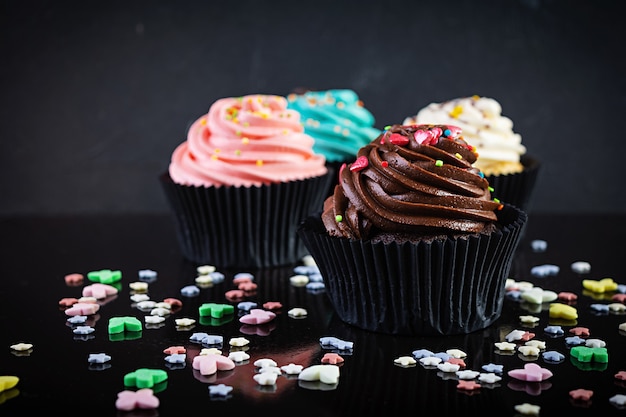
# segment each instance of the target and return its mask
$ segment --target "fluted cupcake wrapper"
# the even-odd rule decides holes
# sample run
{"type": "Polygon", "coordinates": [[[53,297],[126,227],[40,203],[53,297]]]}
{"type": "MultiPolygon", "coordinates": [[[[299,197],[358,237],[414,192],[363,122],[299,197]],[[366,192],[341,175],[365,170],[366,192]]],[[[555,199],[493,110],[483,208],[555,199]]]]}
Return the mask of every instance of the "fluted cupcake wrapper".
{"type": "Polygon", "coordinates": [[[330,177],[326,175],[308,179],[256,187],[215,187],[187,186],[174,183],[166,172],[159,179],[171,208],[180,249],[185,258],[197,263],[207,263],[222,268],[253,268],[281,266],[295,263],[309,252],[297,234],[298,225],[308,215],[322,206],[330,177]]]}
{"type": "Polygon", "coordinates": [[[519,159],[524,167],[523,171],[517,173],[485,176],[492,188],[494,188],[493,197],[498,198],[501,202],[513,205],[527,212],[532,202],[533,191],[534,191],[541,165],[540,161],[535,157],[528,155],[524,155],[519,159]]]}
{"type": "Polygon", "coordinates": [[[318,214],[308,217],[301,225],[298,232],[318,266],[324,279],[327,293],[339,318],[345,322],[369,331],[400,335],[442,335],[467,334],[487,327],[500,317],[503,305],[506,280],[527,219],[526,213],[512,205],[506,205],[498,213],[499,229],[493,233],[440,241],[396,244],[375,243],[332,237],[327,234],[318,214]]]}

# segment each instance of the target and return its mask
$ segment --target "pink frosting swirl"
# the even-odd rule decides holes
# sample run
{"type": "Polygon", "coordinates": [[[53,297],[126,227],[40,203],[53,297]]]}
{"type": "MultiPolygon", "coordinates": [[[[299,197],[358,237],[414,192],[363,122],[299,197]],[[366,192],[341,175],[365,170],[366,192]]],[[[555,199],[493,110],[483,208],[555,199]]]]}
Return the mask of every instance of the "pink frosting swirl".
{"type": "Polygon", "coordinates": [[[299,112],[287,108],[287,99],[281,96],[257,94],[219,99],[211,106],[207,114],[196,120],[189,129],[186,140],[174,150],[169,167],[170,176],[174,182],[185,185],[200,186],[258,186],[304,179],[327,174],[324,155],[313,153],[313,138],[304,133],[299,112]]]}

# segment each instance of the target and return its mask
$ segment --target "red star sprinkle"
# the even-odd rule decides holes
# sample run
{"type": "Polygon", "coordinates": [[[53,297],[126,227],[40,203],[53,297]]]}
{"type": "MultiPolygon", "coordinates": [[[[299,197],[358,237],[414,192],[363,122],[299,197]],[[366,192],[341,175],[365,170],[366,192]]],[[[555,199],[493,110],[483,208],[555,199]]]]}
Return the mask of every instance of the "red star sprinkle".
{"type": "Polygon", "coordinates": [[[573,390],[569,391],[569,394],[572,399],[576,400],[589,401],[593,395],[593,391],[584,389],[575,389],[577,390],[573,390]]]}
{"type": "Polygon", "coordinates": [[[186,353],[186,348],[183,346],[171,346],[165,349],[164,349],[163,353],[170,355],[173,354],[181,354],[186,353]]]}
{"type": "Polygon", "coordinates": [[[465,368],[466,366],[466,365],[463,359],[459,358],[450,357],[447,361],[449,363],[453,364],[458,365],[462,368],[465,368]]]}
{"type": "Polygon", "coordinates": [[[465,390],[469,390],[470,391],[480,389],[481,385],[472,380],[459,380],[458,384],[457,385],[457,389],[465,390]]]}
{"type": "Polygon", "coordinates": [[[619,371],[613,376],[617,379],[624,381],[626,381],[626,371],[619,371]]]}
{"type": "Polygon", "coordinates": [[[521,336],[520,340],[524,341],[528,341],[534,338],[535,336],[535,334],[527,331],[521,336]]]}
{"type": "Polygon", "coordinates": [[[573,301],[577,300],[578,297],[577,294],[570,292],[561,292],[559,293],[558,294],[558,299],[566,301],[573,301]]]}
{"type": "Polygon", "coordinates": [[[571,329],[570,328],[569,332],[577,336],[584,336],[582,337],[588,336],[590,335],[590,331],[588,328],[584,327],[575,327],[571,329]]]}
{"type": "Polygon", "coordinates": [[[263,304],[263,308],[264,308],[268,310],[277,310],[281,308],[282,308],[282,303],[281,303],[277,301],[269,301],[263,304]]]}
{"type": "Polygon", "coordinates": [[[626,294],[618,293],[616,294],[614,294],[611,298],[612,301],[614,301],[622,303],[626,303],[626,294]]]}

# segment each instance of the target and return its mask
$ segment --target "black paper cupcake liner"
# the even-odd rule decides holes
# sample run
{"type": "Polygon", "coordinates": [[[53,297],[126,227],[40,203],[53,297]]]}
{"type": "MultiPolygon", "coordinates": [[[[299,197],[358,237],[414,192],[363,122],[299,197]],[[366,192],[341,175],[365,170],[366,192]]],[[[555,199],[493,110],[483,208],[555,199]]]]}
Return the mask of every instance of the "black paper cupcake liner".
{"type": "Polygon", "coordinates": [[[501,202],[513,205],[527,211],[531,204],[533,192],[535,188],[541,165],[540,161],[535,157],[528,155],[524,155],[519,159],[524,167],[523,171],[517,173],[485,176],[492,188],[494,188],[493,197],[498,198],[501,202]]]}
{"type": "Polygon", "coordinates": [[[280,266],[296,263],[309,252],[297,234],[297,227],[303,219],[323,205],[330,178],[328,174],[308,179],[257,187],[215,187],[187,186],[174,183],[168,173],[163,173],[159,179],[171,208],[178,242],[183,256],[192,262],[211,264],[221,268],[258,268],[280,266]]]}
{"type": "Polygon", "coordinates": [[[323,276],[327,293],[338,317],[345,322],[365,330],[396,335],[442,335],[467,334],[487,327],[500,317],[504,299],[505,285],[514,255],[527,220],[527,213],[506,203],[503,209],[498,211],[498,230],[490,234],[473,235],[469,237],[417,243],[376,243],[332,237],[326,232],[318,212],[304,220],[298,231],[323,276]]]}

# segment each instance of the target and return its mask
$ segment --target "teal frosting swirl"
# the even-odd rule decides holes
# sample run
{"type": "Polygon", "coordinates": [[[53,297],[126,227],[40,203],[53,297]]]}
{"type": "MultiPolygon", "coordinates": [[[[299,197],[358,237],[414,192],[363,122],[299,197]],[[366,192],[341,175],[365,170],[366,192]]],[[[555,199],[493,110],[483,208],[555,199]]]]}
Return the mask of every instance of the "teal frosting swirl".
{"type": "Polygon", "coordinates": [[[372,113],[364,107],[358,96],[353,90],[345,89],[332,89],[319,91],[310,91],[300,94],[291,94],[287,97],[289,108],[296,110],[301,114],[301,121],[306,133],[316,139],[313,146],[314,152],[323,154],[328,162],[333,162],[353,160],[359,149],[374,140],[382,131],[374,127],[375,119],[372,113]]]}

